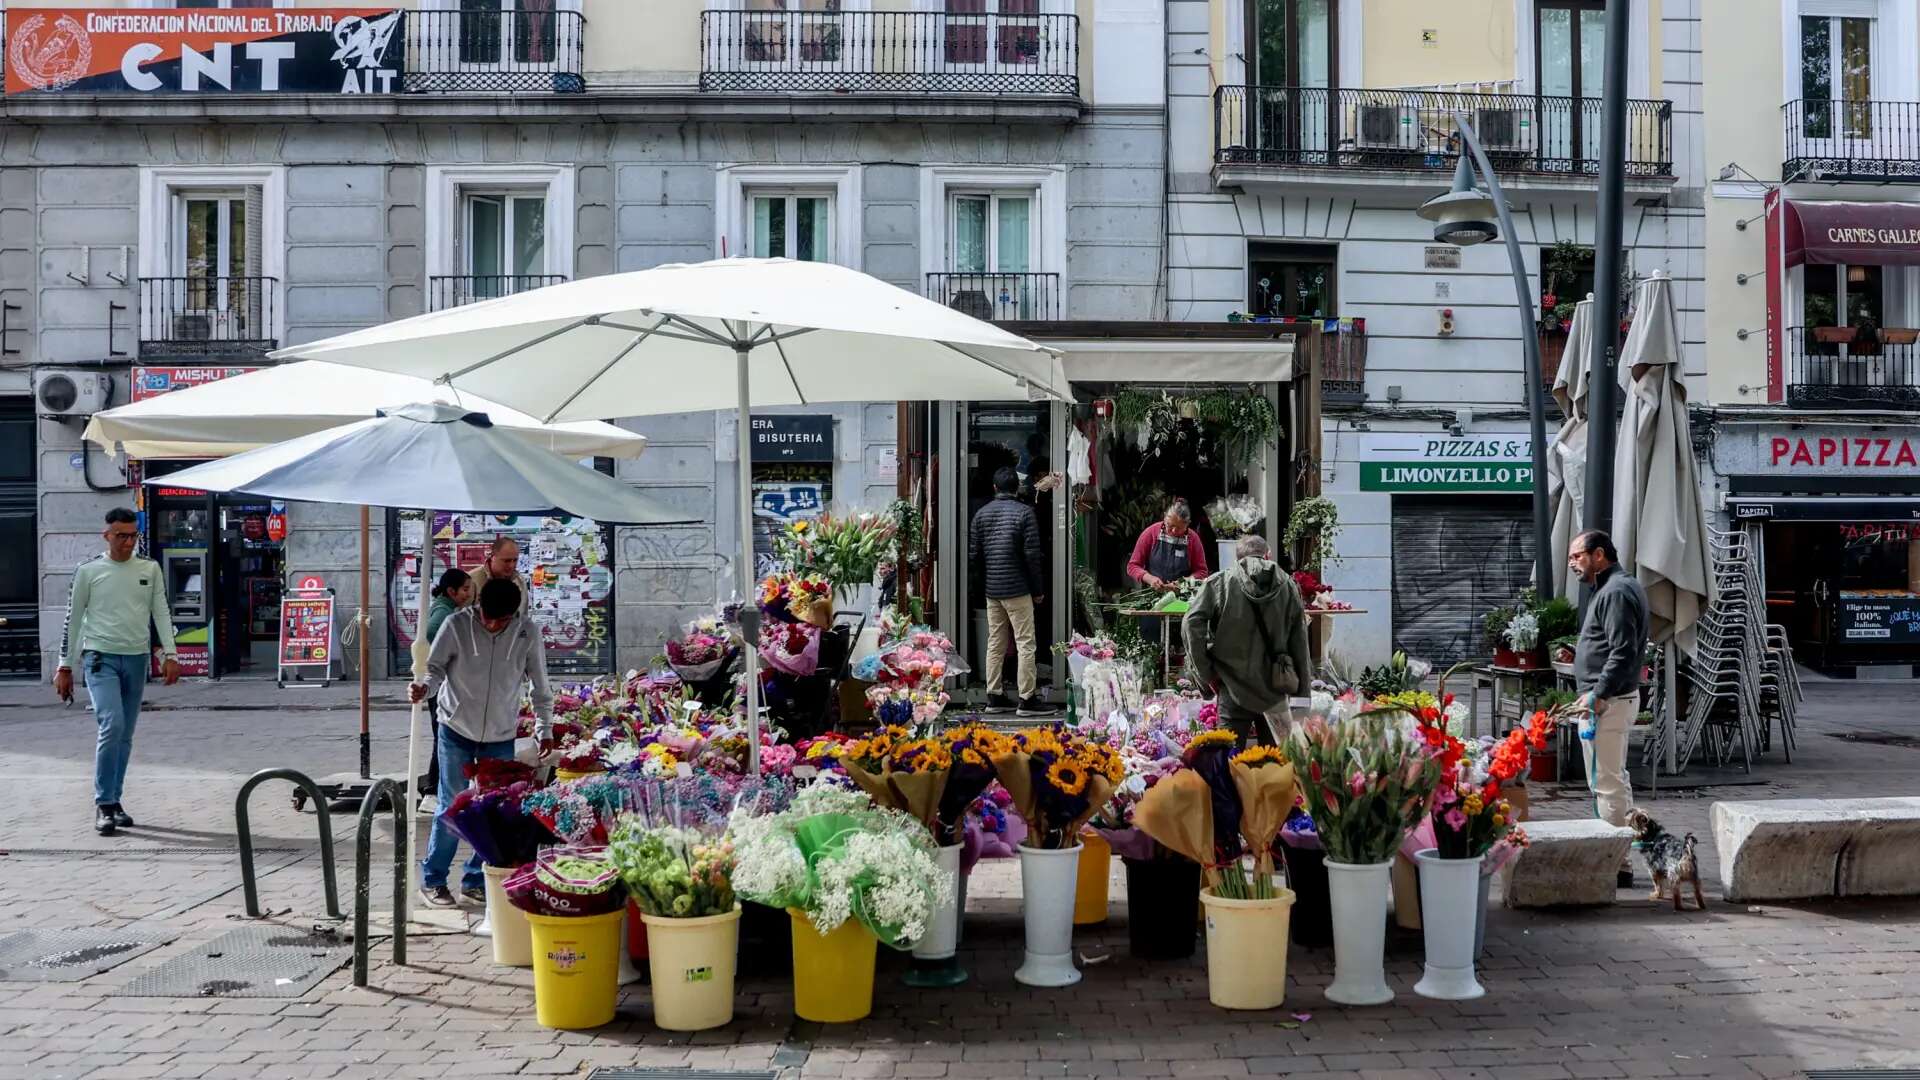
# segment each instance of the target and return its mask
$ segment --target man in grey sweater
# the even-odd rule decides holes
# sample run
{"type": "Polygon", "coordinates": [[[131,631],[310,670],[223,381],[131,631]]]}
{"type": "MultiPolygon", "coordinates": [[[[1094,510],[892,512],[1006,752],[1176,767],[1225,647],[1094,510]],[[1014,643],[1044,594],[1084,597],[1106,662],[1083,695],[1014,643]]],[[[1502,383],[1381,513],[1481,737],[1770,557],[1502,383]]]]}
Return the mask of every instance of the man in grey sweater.
{"type": "MultiPolygon", "coordinates": [[[[1606,533],[1590,529],[1571,541],[1568,567],[1594,590],[1589,599],[1576,648],[1575,677],[1581,696],[1577,702],[1592,718],[1582,729],[1582,746],[1597,815],[1615,826],[1624,825],[1633,802],[1626,767],[1628,734],[1636,716],[1649,631],[1648,601],[1643,585],[1617,565],[1617,550],[1606,533]]],[[[1623,883],[1631,885],[1630,871],[1622,867],[1623,883]]]]}
{"type": "MultiPolygon", "coordinates": [[[[457,904],[446,884],[458,840],[439,818],[468,784],[465,767],[480,760],[513,758],[522,687],[530,681],[536,718],[535,735],[542,758],[551,753],[554,696],[548,684],[541,631],[519,613],[522,592],[511,580],[493,579],[480,590],[478,602],[449,615],[434,638],[428,660],[426,682],[411,684],[410,697],[415,704],[435,694],[439,712],[437,747],[439,767],[438,807],[422,866],[422,896],[429,905],[448,908],[457,904]]],[[[464,868],[461,894],[475,902],[484,902],[484,876],[479,855],[474,853],[464,868]]]]}

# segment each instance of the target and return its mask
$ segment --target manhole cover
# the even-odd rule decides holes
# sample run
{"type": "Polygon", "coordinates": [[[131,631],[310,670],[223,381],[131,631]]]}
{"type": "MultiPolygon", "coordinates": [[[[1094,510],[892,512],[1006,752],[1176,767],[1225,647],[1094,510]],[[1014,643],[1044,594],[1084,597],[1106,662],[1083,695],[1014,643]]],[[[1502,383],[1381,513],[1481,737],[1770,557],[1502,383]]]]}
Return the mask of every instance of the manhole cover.
{"type": "MultiPolygon", "coordinates": [[[[1916,737],[1886,732],[1828,732],[1828,736],[1845,741],[1913,749],[1920,749],[1920,737],[1916,737]]],[[[1849,1075],[1883,1077],[1895,1077],[1903,1075],[1910,1077],[1920,1077],[1920,1071],[1910,1071],[1903,1074],[1898,1072],[1838,1073],[1829,1074],[1835,1076],[1845,1076],[1849,1075]]]]}
{"type": "Polygon", "coordinates": [[[75,930],[35,930],[18,931],[0,938],[0,981],[77,981],[108,970],[140,954],[172,940],[171,936],[138,931],[93,929],[75,930]]]}
{"type": "Polygon", "coordinates": [[[1920,1070],[1904,1069],[1840,1069],[1838,1070],[1808,1070],[1805,1074],[1808,1080],[1920,1080],[1920,1070]]]}
{"type": "Polygon", "coordinates": [[[296,998],[349,961],[352,949],[334,937],[288,931],[281,927],[257,926],[234,929],[190,952],[149,969],[113,993],[118,996],[155,997],[296,998]]]}
{"type": "Polygon", "coordinates": [[[603,1067],[595,1069],[588,1074],[588,1080],[776,1080],[777,1073],[770,1071],[705,1071],[680,1068],[649,1068],[603,1067]]]}

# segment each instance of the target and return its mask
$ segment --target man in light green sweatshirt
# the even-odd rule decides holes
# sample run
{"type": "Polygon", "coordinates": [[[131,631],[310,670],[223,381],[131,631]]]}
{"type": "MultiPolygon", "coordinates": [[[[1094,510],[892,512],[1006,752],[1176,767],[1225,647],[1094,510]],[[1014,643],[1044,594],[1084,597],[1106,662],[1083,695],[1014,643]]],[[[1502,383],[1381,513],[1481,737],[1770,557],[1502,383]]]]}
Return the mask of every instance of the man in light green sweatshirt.
{"type": "Polygon", "coordinates": [[[118,506],[105,514],[107,551],[75,568],[54,686],[62,701],[73,700],[73,660],[79,658],[98,726],[95,756],[96,831],[103,836],[135,824],[121,806],[121,794],[151,657],[150,631],[158,634],[163,652],[165,685],[173,685],[179,677],[171,615],[159,564],[135,554],[138,532],[134,512],[118,506]]]}

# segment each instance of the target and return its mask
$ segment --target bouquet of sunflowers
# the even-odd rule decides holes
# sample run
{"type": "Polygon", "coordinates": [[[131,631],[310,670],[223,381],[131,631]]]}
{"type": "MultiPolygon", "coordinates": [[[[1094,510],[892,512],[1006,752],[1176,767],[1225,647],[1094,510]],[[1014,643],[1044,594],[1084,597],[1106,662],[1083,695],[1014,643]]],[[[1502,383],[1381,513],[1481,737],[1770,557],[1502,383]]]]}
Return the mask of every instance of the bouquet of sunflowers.
{"type": "Polygon", "coordinates": [[[1010,739],[979,725],[964,725],[924,738],[914,738],[911,730],[897,725],[885,727],[864,739],[823,744],[823,753],[832,755],[849,778],[879,806],[900,811],[921,822],[941,846],[960,843],[964,838],[967,810],[995,779],[993,755],[1008,749],[1010,739]]]}
{"type": "Polygon", "coordinates": [[[990,755],[1001,784],[1006,788],[1028,829],[1027,847],[1056,850],[1073,847],[1082,828],[1097,810],[1110,800],[1117,784],[1126,777],[1125,765],[1118,751],[1056,726],[1025,729],[1001,742],[987,740],[998,751],[990,755]]]}

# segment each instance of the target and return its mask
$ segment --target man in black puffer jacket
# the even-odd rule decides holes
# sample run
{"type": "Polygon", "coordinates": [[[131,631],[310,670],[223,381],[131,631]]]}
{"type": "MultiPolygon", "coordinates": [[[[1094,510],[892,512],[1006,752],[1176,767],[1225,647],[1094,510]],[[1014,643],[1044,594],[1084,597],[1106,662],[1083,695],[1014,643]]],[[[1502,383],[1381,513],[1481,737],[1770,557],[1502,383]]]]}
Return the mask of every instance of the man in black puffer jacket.
{"type": "Polygon", "coordinates": [[[986,662],[987,713],[1005,713],[1012,705],[1001,692],[1009,630],[1017,646],[1018,715],[1039,715],[1047,711],[1037,695],[1035,606],[1043,602],[1044,572],[1040,528],[1032,508],[1016,497],[1020,479],[1013,468],[1001,467],[993,477],[996,498],[976,512],[969,526],[969,557],[973,574],[983,575],[989,628],[986,662]]]}

